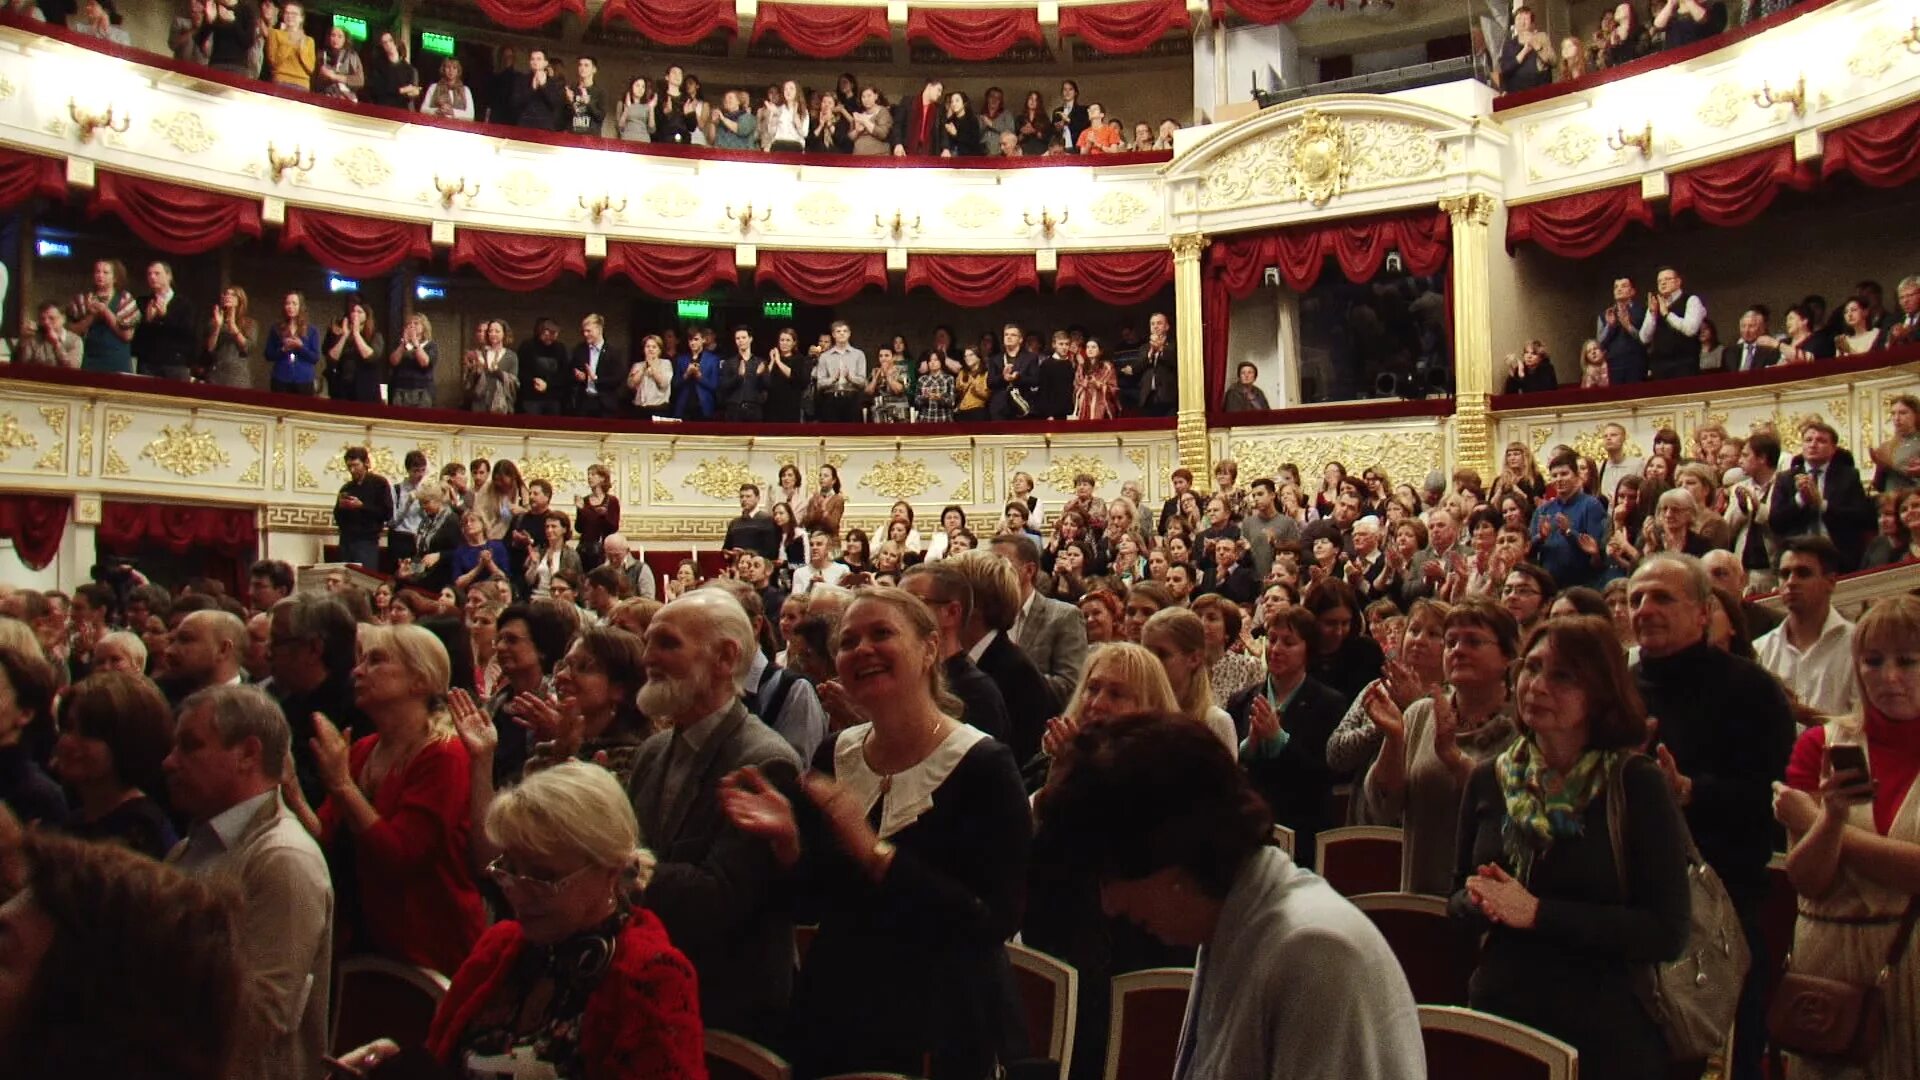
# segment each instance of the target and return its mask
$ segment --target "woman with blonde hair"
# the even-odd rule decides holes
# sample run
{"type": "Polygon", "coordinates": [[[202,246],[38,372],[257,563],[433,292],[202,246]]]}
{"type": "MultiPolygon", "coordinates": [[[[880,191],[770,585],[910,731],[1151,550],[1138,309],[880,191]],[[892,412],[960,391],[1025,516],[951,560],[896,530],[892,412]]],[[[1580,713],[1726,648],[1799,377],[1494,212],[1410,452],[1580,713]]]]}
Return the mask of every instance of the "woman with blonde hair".
{"type": "Polygon", "coordinates": [[[1503,455],[1502,467],[1488,496],[1489,500],[1497,505],[1501,496],[1508,491],[1520,491],[1531,501],[1539,501],[1546,489],[1545,479],[1540,475],[1537,462],[1533,454],[1524,443],[1516,441],[1508,444],[1503,455]]]}
{"type": "Polygon", "coordinates": [[[440,64],[440,78],[429,87],[420,100],[419,110],[422,114],[437,116],[443,119],[473,120],[475,113],[474,99],[471,90],[463,83],[464,68],[460,60],[448,56],[440,64]]]}
{"type": "Polygon", "coordinates": [[[223,386],[252,388],[255,382],[249,359],[258,344],[258,331],[255,322],[248,314],[248,298],[244,288],[231,284],[223,290],[210,320],[206,348],[211,361],[207,378],[210,383],[223,386]]]}
{"type": "Polygon", "coordinates": [[[1153,614],[1141,629],[1140,644],[1160,660],[1176,699],[1178,713],[1193,722],[1203,724],[1216,734],[1230,751],[1237,749],[1238,742],[1231,718],[1224,709],[1214,704],[1209,669],[1205,624],[1200,616],[1185,608],[1169,607],[1153,614]]]}
{"type": "Polygon", "coordinates": [[[649,419],[662,413],[669,402],[672,379],[671,359],[664,355],[664,343],[659,335],[648,334],[642,340],[642,360],[631,368],[628,374],[628,386],[636,392],[632,403],[639,418],[649,419]]]}

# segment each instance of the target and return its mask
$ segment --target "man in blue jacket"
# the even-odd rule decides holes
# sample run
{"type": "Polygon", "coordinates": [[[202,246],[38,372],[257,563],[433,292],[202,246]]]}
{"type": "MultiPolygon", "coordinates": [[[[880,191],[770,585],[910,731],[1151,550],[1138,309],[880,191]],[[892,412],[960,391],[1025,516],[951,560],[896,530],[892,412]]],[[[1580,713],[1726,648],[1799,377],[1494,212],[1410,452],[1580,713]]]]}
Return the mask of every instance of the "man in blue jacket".
{"type": "Polygon", "coordinates": [[[1605,564],[1604,549],[1608,515],[1601,501],[1582,490],[1578,477],[1576,454],[1564,450],[1549,461],[1549,478],[1553,496],[1537,506],[1531,522],[1535,556],[1540,565],[1550,573],[1561,590],[1578,585],[1588,585],[1597,580],[1605,564]]]}
{"type": "Polygon", "coordinates": [[[714,416],[721,363],[720,358],[707,346],[712,336],[709,328],[699,327],[688,330],[688,352],[674,357],[673,395],[674,415],[684,420],[702,420],[714,416]]]}

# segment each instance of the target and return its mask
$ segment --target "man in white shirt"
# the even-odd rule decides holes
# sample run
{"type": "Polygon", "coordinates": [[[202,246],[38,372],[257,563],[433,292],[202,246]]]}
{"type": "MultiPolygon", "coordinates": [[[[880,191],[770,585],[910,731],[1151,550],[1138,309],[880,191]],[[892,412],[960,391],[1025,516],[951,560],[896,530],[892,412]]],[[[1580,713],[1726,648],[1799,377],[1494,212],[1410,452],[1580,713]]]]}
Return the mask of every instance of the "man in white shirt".
{"type": "Polygon", "coordinates": [[[1605,458],[1602,464],[1599,494],[1611,503],[1620,480],[1629,475],[1640,475],[1644,467],[1644,459],[1625,455],[1627,432],[1621,424],[1610,422],[1603,427],[1602,436],[1605,458]]]}
{"type": "Polygon", "coordinates": [[[1837,547],[1826,537],[1804,536],[1791,538],[1783,544],[1779,570],[1782,597],[1788,612],[1785,622],[1753,643],[1758,660],[1808,707],[1824,716],[1844,716],[1857,706],[1851,647],[1854,626],[1830,606],[1841,559],[1837,547]]]}
{"type": "Polygon", "coordinates": [[[1699,331],[1707,316],[1706,304],[1697,296],[1686,292],[1680,273],[1672,267],[1662,267],[1656,276],[1656,295],[1650,297],[1638,336],[1646,347],[1651,378],[1662,379],[1698,374],[1700,369],[1699,331]]]}
{"type": "Polygon", "coordinates": [[[868,374],[866,358],[863,351],[850,345],[851,325],[844,320],[836,320],[831,327],[832,345],[820,353],[815,370],[818,419],[823,422],[860,422],[861,398],[868,374]]]}
{"type": "Polygon", "coordinates": [[[809,535],[809,561],[793,571],[791,595],[804,595],[817,584],[837,585],[850,571],[846,565],[831,558],[832,533],[824,529],[815,529],[809,535]]]}
{"type": "Polygon", "coordinates": [[[1769,525],[1772,498],[1781,448],[1777,436],[1767,431],[1759,431],[1750,436],[1742,449],[1740,467],[1745,477],[1731,487],[1725,517],[1729,525],[1733,548],[1755,591],[1771,592],[1777,583],[1772,561],[1773,535],[1769,525]]]}

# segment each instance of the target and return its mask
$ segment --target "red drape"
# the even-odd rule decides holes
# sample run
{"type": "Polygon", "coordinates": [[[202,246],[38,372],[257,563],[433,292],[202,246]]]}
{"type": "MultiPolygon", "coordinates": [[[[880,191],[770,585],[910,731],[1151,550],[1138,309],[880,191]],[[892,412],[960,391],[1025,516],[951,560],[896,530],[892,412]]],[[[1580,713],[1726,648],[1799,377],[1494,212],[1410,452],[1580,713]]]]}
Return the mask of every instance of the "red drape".
{"type": "Polygon", "coordinates": [[[910,41],[927,40],[957,60],[983,61],[998,58],[1020,42],[1043,44],[1037,9],[974,9],[952,8],[930,9],[909,7],[906,38],[910,41]]]}
{"type": "Polygon", "coordinates": [[[588,272],[584,240],[578,237],[560,237],[537,234],[513,234],[461,229],[457,231],[454,245],[449,257],[450,266],[455,269],[471,265],[496,286],[513,291],[528,292],[548,287],[566,271],[583,276],[588,272]]]}
{"type": "Polygon", "coordinates": [[[1651,228],[1655,222],[1652,210],[1642,197],[1639,181],[1626,185],[1509,207],[1507,246],[1510,253],[1521,242],[1532,241],[1554,254],[1570,258],[1588,258],[1612,244],[1629,223],[1651,228]]]}
{"type": "Polygon", "coordinates": [[[1214,21],[1222,21],[1229,9],[1245,21],[1261,24],[1270,24],[1289,21],[1298,17],[1312,6],[1313,0],[1211,0],[1211,11],[1214,21]]]}
{"type": "Polygon", "coordinates": [[[603,278],[624,276],[643,291],[662,299],[677,299],[696,295],[721,282],[736,283],[739,277],[732,248],[707,248],[611,241],[603,267],[603,278]]]}
{"type": "Polygon", "coordinates": [[[20,559],[29,568],[37,571],[49,565],[58,553],[71,505],[71,499],[64,496],[44,496],[8,493],[0,495],[0,535],[11,540],[20,559]]]}
{"type": "Polygon", "coordinates": [[[738,20],[733,0],[609,0],[602,11],[602,21],[608,23],[616,19],[625,20],[652,42],[673,46],[685,46],[700,42],[722,28],[731,32],[737,30],[738,20]]]}
{"type": "Polygon", "coordinates": [[[998,303],[1019,288],[1038,289],[1039,283],[1036,261],[1032,255],[927,254],[910,256],[905,277],[906,289],[930,288],[943,299],[966,307],[983,307],[998,303]]]}
{"type": "Polygon", "coordinates": [[[1128,306],[1146,303],[1171,283],[1173,274],[1172,252],[1163,248],[1154,250],[1126,252],[1061,253],[1058,257],[1058,268],[1055,280],[1056,289],[1078,287],[1103,303],[1118,306],[1128,306]]]}
{"type": "Polygon", "coordinates": [[[1184,0],[1136,0],[1125,3],[1062,7],[1059,14],[1059,27],[1062,37],[1079,37],[1105,54],[1120,55],[1144,51],[1169,32],[1189,27],[1189,19],[1184,0]]]}
{"type": "Polygon", "coordinates": [[[1920,180],[1920,102],[1831,131],[1825,137],[1822,175],[1828,177],[1845,172],[1874,187],[1898,187],[1920,180]]]}
{"type": "Polygon", "coordinates": [[[793,298],[808,304],[829,305],[844,302],[869,286],[886,287],[887,275],[884,254],[879,252],[806,252],[761,249],[759,253],[755,276],[756,283],[776,285],[793,298]]]}
{"type": "Polygon", "coordinates": [[[252,558],[258,549],[254,509],[126,502],[106,499],[102,504],[102,517],[97,536],[101,547],[116,554],[134,554],[142,544],[157,544],[179,556],[200,547],[229,558],[252,558]]]}
{"type": "Polygon", "coordinates": [[[37,195],[60,199],[66,191],[62,159],[0,149],[0,210],[9,209],[37,195]]]}
{"type": "Polygon", "coordinates": [[[566,14],[585,15],[585,0],[476,0],[477,6],[494,22],[509,29],[524,30],[541,27],[566,14]]]}
{"type": "Polygon", "coordinates": [[[750,40],[757,43],[766,33],[774,33],[797,52],[814,58],[837,58],[848,54],[871,38],[888,38],[890,34],[885,8],[880,6],[852,7],[825,5],[764,2],[759,5],[750,40]]]}
{"type": "Polygon", "coordinates": [[[1792,143],[1785,143],[1674,174],[1670,178],[1669,212],[1676,214],[1691,209],[1706,223],[1718,226],[1743,225],[1756,219],[1769,207],[1782,187],[1802,191],[1812,190],[1818,180],[1814,168],[1796,163],[1792,143]]]}
{"type": "Polygon", "coordinates": [[[174,255],[194,255],[213,250],[232,241],[240,233],[257,238],[261,233],[260,206],[258,200],[147,179],[102,171],[96,173],[96,188],[89,209],[89,218],[111,212],[148,246],[174,255]]]}
{"type": "Polygon", "coordinates": [[[283,251],[300,248],[328,268],[355,276],[378,276],[393,270],[409,258],[430,259],[432,252],[429,227],[422,223],[364,218],[300,207],[288,206],[280,244],[283,251]]]}

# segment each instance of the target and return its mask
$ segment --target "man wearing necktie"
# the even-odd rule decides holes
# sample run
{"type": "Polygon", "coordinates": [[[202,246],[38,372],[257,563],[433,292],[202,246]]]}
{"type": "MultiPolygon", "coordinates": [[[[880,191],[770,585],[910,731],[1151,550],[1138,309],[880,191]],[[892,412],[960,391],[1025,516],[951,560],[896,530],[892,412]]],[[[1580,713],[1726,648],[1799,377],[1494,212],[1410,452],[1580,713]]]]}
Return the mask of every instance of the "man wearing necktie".
{"type": "Polygon", "coordinates": [[[1802,452],[1774,486],[1768,524],[1779,540],[1808,535],[1827,535],[1841,552],[1841,573],[1858,569],[1869,536],[1877,525],[1877,513],[1865,490],[1850,453],[1838,449],[1838,432],[1823,420],[1813,419],[1802,425],[1802,452]]]}
{"type": "Polygon", "coordinates": [[[1920,275],[1912,275],[1903,279],[1897,286],[1897,301],[1900,309],[1895,323],[1888,332],[1888,341],[1892,344],[1904,344],[1920,338],[1920,275]]]}
{"type": "Polygon", "coordinates": [[[598,314],[589,314],[582,319],[582,341],[573,351],[574,413],[585,417],[617,417],[622,415],[627,385],[627,365],[612,357],[605,338],[604,319],[598,314]]]}
{"type": "Polygon", "coordinates": [[[1743,312],[1738,325],[1739,332],[1737,340],[1723,347],[1720,367],[1722,371],[1753,371],[1772,366],[1780,360],[1779,349],[1762,344],[1760,339],[1768,335],[1768,324],[1770,313],[1764,305],[1755,305],[1743,312]]]}

